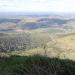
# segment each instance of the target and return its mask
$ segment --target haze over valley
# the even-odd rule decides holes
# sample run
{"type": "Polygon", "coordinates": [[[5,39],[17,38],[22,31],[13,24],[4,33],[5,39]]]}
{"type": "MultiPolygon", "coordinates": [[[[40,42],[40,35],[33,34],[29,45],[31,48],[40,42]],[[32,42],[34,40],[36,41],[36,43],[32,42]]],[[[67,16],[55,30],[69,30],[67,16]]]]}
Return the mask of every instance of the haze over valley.
{"type": "MultiPolygon", "coordinates": [[[[60,52],[61,53],[60,58],[63,58],[64,54],[66,58],[69,58],[69,52],[68,54],[67,51],[68,53],[71,49],[71,51],[74,51],[74,49],[75,49],[73,45],[75,44],[74,41],[75,27],[74,23],[75,25],[75,18],[70,17],[66,17],[58,15],[50,16],[52,15],[43,15],[39,16],[35,15],[23,15],[25,16],[21,15],[23,16],[9,17],[11,16],[0,18],[0,51],[5,52],[16,51],[23,51],[21,50],[25,51],[25,54],[24,55],[34,54],[38,51],[36,50],[41,50],[37,52],[40,52],[42,55],[44,51],[43,49],[44,45],[47,46],[47,50],[49,51],[50,49],[50,51],[47,55],[51,57],[58,57],[58,53],[60,52]],[[32,52],[31,54],[28,52],[32,52]],[[61,50],[56,50],[59,49],[61,50]],[[51,54],[54,53],[56,54],[51,54]],[[70,44],[69,42],[70,40],[70,44]]],[[[74,55],[72,55],[72,57],[70,57],[70,59],[73,59],[74,61],[74,58],[71,58],[74,57],[74,55]]],[[[20,53],[21,56],[21,52],[20,53]]],[[[71,52],[70,53],[71,54],[71,52]]]]}

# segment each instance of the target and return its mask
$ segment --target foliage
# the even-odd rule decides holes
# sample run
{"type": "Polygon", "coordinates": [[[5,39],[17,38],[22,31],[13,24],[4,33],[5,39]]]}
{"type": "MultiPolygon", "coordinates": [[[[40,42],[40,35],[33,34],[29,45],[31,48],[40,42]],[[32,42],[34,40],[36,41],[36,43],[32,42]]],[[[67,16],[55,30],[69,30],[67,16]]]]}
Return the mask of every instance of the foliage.
{"type": "Polygon", "coordinates": [[[0,75],[75,75],[75,70],[74,72],[75,68],[75,62],[70,60],[63,60],[56,58],[49,58],[45,56],[35,55],[33,56],[27,56],[29,57],[25,56],[12,56],[8,58],[0,58],[0,75]]]}

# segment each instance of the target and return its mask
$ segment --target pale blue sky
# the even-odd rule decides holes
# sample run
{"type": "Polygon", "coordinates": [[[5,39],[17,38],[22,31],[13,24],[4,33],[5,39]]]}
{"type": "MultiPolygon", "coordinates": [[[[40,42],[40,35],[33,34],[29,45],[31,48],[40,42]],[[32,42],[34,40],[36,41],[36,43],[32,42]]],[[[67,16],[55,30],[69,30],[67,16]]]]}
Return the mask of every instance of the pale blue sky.
{"type": "Polygon", "coordinates": [[[25,12],[75,12],[75,0],[0,0],[0,12],[10,12],[8,11],[13,12],[19,11],[22,12],[24,11],[25,12]]]}

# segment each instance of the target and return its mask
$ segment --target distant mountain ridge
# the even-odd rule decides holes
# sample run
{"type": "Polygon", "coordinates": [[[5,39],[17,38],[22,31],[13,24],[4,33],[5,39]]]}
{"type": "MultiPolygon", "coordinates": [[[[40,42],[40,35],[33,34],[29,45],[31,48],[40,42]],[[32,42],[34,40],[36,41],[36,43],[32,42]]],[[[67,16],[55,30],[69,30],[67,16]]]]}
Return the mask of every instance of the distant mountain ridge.
{"type": "Polygon", "coordinates": [[[0,31],[14,31],[16,29],[23,29],[23,30],[27,29],[31,30],[29,29],[35,29],[44,28],[48,28],[52,26],[63,26],[65,23],[65,25],[71,21],[72,22],[74,22],[75,21],[74,17],[73,19],[62,16],[38,16],[38,17],[34,15],[35,16],[26,16],[19,18],[14,17],[8,18],[0,18],[0,31]]]}

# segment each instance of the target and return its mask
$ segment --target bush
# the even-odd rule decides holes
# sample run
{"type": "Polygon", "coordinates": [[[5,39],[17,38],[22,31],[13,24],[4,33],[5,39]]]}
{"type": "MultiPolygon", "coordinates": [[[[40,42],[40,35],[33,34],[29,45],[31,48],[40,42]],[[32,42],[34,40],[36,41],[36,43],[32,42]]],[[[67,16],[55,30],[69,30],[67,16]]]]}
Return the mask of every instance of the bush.
{"type": "Polygon", "coordinates": [[[4,58],[0,58],[0,75],[75,75],[75,62],[70,60],[63,60],[56,58],[50,58],[43,56],[37,55],[33,55],[35,56],[12,56],[8,58],[2,57],[4,58]]]}

